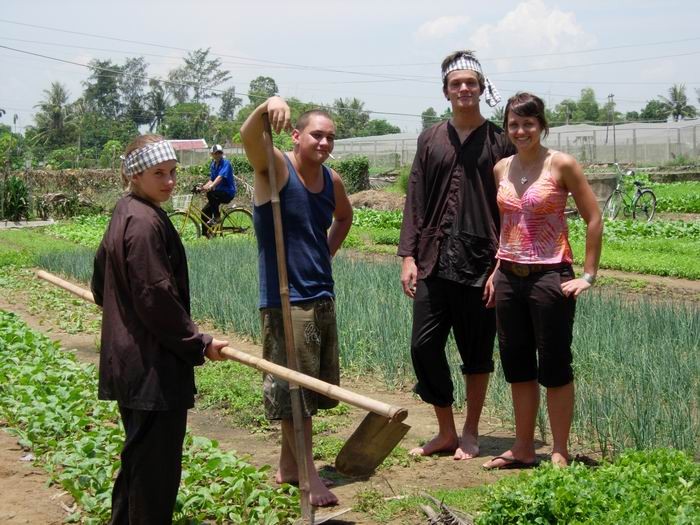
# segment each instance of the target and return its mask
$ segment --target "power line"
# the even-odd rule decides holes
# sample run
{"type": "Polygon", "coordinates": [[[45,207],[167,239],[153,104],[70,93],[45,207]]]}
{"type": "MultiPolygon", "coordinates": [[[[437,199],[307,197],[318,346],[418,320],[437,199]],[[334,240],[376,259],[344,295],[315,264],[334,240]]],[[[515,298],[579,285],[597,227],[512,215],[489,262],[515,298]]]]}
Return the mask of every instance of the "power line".
{"type": "MultiPolygon", "coordinates": [[[[213,55],[222,57],[248,61],[252,65],[272,65],[285,66],[295,69],[339,73],[377,77],[386,81],[405,81],[424,82],[434,78],[434,76],[376,74],[317,66],[313,66],[232,55],[212,52],[213,55]]],[[[632,63],[651,60],[673,58],[700,54],[700,50],[693,52],[615,61],[578,64],[545,68],[540,68],[491,74],[490,76],[495,77],[500,74],[510,74],[549,71],[625,63],[632,63]]],[[[161,48],[189,52],[186,48],[107,36],[19,22],[0,18],[0,22],[5,23],[77,35],[161,48]]],[[[700,36],[684,39],[642,44],[630,44],[597,49],[605,50],[628,47],[646,46],[700,40],[700,36]]],[[[583,51],[557,52],[547,54],[527,55],[508,57],[492,58],[487,60],[500,60],[522,58],[532,58],[589,52],[589,50],[583,51]]],[[[437,80],[431,80],[430,83],[437,83],[437,80]]]]}

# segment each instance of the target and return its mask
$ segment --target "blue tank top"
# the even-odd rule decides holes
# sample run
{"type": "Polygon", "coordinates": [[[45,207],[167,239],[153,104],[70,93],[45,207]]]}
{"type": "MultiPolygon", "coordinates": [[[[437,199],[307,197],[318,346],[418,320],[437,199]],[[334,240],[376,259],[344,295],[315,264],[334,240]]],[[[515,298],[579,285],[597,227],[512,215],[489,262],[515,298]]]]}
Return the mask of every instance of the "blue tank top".
{"type": "MultiPolygon", "coordinates": [[[[331,268],[331,257],[327,237],[327,232],[332,223],[335,206],[334,188],[330,171],[326,166],[322,166],[323,180],[323,189],[317,193],[310,192],[300,180],[289,158],[285,155],[289,173],[287,184],[279,191],[287,263],[290,303],[296,303],[334,296],[334,284],[331,268]]],[[[271,201],[259,206],[255,205],[253,211],[254,226],[258,245],[260,308],[281,306],[277,268],[273,218],[271,201]]]]}

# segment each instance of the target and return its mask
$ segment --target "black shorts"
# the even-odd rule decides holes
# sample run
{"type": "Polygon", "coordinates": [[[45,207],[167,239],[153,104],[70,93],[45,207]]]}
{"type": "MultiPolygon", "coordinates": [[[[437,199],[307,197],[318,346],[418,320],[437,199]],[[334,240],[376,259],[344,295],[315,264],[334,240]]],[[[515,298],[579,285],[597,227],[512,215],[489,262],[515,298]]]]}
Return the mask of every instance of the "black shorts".
{"type": "Polygon", "coordinates": [[[440,278],[429,278],[418,281],[413,306],[413,323],[411,343],[411,354],[417,381],[414,391],[426,402],[441,407],[451,406],[454,401],[450,370],[445,351],[445,346],[451,328],[462,360],[462,374],[490,373],[494,370],[493,355],[493,346],[496,330],[494,309],[485,309],[483,298],[483,288],[468,286],[440,278]]]}
{"type": "Polygon", "coordinates": [[[545,387],[559,387],[570,383],[573,379],[571,344],[576,301],[572,296],[566,298],[561,289],[561,284],[574,278],[573,269],[568,265],[563,267],[542,271],[521,277],[499,268],[494,281],[500,357],[506,380],[510,383],[536,380],[545,387]]]}

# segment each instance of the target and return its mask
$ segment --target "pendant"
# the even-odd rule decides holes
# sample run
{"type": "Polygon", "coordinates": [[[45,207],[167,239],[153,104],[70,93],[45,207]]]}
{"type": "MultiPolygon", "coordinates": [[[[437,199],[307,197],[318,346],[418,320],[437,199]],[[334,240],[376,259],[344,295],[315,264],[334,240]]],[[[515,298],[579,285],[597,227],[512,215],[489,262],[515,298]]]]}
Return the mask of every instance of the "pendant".
{"type": "Polygon", "coordinates": [[[521,177],[520,179],[521,185],[525,185],[528,181],[529,180],[525,177],[521,177]]]}

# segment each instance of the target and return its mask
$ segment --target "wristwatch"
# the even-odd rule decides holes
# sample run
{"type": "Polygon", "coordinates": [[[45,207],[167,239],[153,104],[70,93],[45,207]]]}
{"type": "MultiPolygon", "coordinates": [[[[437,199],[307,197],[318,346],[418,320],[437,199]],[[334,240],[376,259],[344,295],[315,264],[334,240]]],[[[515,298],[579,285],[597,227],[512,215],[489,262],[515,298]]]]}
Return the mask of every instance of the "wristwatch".
{"type": "Polygon", "coordinates": [[[582,279],[586,281],[591,285],[593,285],[595,283],[596,279],[596,275],[593,275],[588,273],[584,273],[581,277],[582,279]]]}

